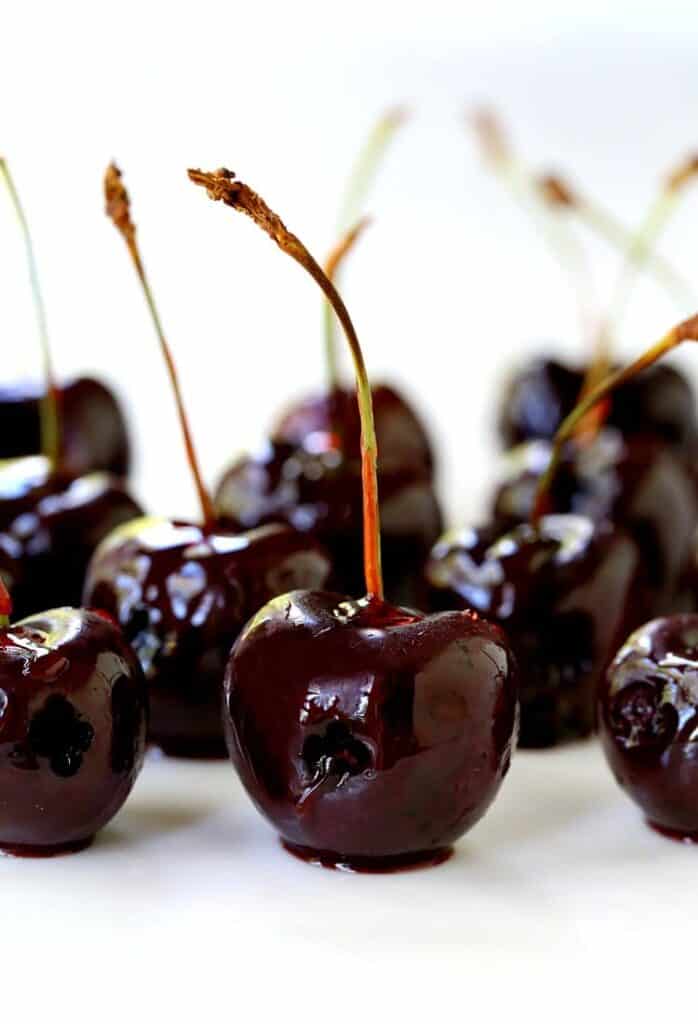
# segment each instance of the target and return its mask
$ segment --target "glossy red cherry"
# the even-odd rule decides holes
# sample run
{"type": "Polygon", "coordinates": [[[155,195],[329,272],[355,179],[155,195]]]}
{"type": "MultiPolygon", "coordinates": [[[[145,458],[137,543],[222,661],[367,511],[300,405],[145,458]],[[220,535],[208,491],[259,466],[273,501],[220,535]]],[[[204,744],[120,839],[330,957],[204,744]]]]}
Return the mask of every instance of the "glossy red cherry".
{"type": "MultiPolygon", "coordinates": [[[[273,427],[271,435],[274,442],[304,449],[309,452],[323,452],[330,448],[339,448],[354,461],[360,459],[360,419],[354,389],[336,387],[332,391],[306,398],[287,409],[273,427]]],[[[389,385],[376,385],[371,389],[378,446],[382,465],[417,471],[432,471],[434,462],[432,446],[426,428],[413,408],[403,396],[389,385]]]]}
{"type": "Polygon", "coordinates": [[[33,456],[0,463],[0,530],[8,539],[8,548],[19,567],[12,581],[8,581],[17,615],[22,618],[43,608],[80,603],[87,565],[96,547],[115,527],[142,514],[141,509],[129,494],[121,480],[109,474],[97,473],[76,478],[61,471],[56,472],[43,456],[33,456]]]}
{"type": "MultiPolygon", "coordinates": [[[[657,365],[646,370],[617,389],[612,399],[606,423],[628,438],[638,434],[654,436],[683,451],[692,452],[698,437],[695,393],[687,378],[678,369],[665,365],[657,365]]],[[[534,360],[512,376],[505,389],[499,406],[498,431],[503,444],[508,447],[533,439],[551,440],[564,419],[578,403],[587,372],[586,368],[571,367],[553,359],[541,357],[534,360]]]]}
{"type": "Polygon", "coordinates": [[[330,574],[330,561],[315,541],[284,526],[272,526],[244,534],[228,534],[188,523],[142,518],[115,531],[98,550],[90,566],[83,603],[107,611],[119,623],[138,656],[148,684],[150,703],[149,740],[170,755],[188,757],[219,757],[225,755],[221,714],[223,673],[233,644],[246,621],[273,597],[292,588],[325,586],[330,574]]]}
{"type": "MultiPolygon", "coordinates": [[[[66,472],[79,476],[96,471],[103,471],[125,477],[130,467],[130,446],[126,422],[120,405],[112,391],[104,384],[93,378],[81,377],[61,387],[59,395],[62,433],[62,465],[66,472]]],[[[40,408],[41,391],[36,384],[24,382],[10,385],[0,385],[0,459],[34,454],[41,449],[40,408]]]]}
{"type": "Polygon", "coordinates": [[[687,614],[653,620],[632,634],[617,654],[599,691],[599,729],[604,751],[616,780],[656,828],[678,838],[686,837],[698,842],[698,761],[695,756],[698,734],[698,615],[687,614]]]}
{"type": "Polygon", "coordinates": [[[496,526],[449,532],[436,544],[426,568],[432,610],[471,608],[503,627],[514,651],[519,668],[521,696],[521,747],[544,747],[588,735],[593,729],[595,688],[623,637],[642,618],[644,585],[639,551],[631,538],[607,524],[595,524],[585,516],[545,516],[536,527],[526,524],[501,534],[496,526]]]}
{"type": "Polygon", "coordinates": [[[452,843],[478,820],[492,801],[506,772],[515,738],[518,706],[515,665],[503,633],[470,611],[430,616],[388,604],[383,598],[376,437],[368,378],[358,338],[341,296],[304,246],[255,193],[226,170],[210,174],[190,170],[190,179],[226,204],[247,214],[314,278],[338,315],[354,361],[360,414],[364,568],[367,597],[358,601],[338,594],[309,590],[289,592],[268,603],[255,615],[236,641],[225,676],[225,723],[231,757],[250,796],[276,828],[289,850],[312,862],[358,870],[389,870],[444,859],[452,843]]]}
{"type": "Polygon", "coordinates": [[[81,609],[63,608],[36,615],[0,630],[0,849],[17,855],[44,856],[81,849],[113,818],[128,796],[142,766],[146,726],[146,688],[138,662],[118,628],[100,615],[81,609]]]}
{"type": "MultiPolygon", "coordinates": [[[[347,459],[341,448],[332,446],[322,451],[309,451],[305,448],[271,443],[258,457],[245,456],[229,469],[221,480],[214,496],[216,511],[223,520],[242,529],[250,529],[266,523],[284,522],[317,538],[331,553],[336,584],[348,593],[359,594],[362,590],[362,499],[360,459],[347,459]]],[[[422,604],[421,573],[425,558],[442,529],[442,517],[430,478],[424,471],[395,467],[382,461],[379,476],[384,568],[386,592],[393,601],[418,607],[422,604]]]]}
{"type": "Polygon", "coordinates": [[[372,600],[353,601],[328,593],[298,592],[274,600],[252,619],[235,646],[225,680],[226,731],[233,761],[250,796],[292,849],[308,859],[332,865],[378,870],[436,858],[477,822],[494,798],[509,765],[516,722],[516,686],[513,662],[502,632],[467,611],[426,617],[372,600]]]}
{"type": "MultiPolygon", "coordinates": [[[[596,522],[608,521],[624,527],[635,539],[641,551],[653,598],[648,610],[652,615],[673,612],[682,578],[691,559],[698,516],[698,493],[693,472],[682,455],[668,447],[656,437],[635,435],[627,438],[614,428],[605,428],[589,439],[569,441],[564,449],[548,494],[548,509],[557,513],[573,513],[587,516],[596,522]]],[[[540,440],[522,444],[511,450],[503,459],[503,471],[493,504],[493,514],[496,521],[508,528],[528,520],[532,514],[538,485],[551,460],[552,443],[540,440]]]]}

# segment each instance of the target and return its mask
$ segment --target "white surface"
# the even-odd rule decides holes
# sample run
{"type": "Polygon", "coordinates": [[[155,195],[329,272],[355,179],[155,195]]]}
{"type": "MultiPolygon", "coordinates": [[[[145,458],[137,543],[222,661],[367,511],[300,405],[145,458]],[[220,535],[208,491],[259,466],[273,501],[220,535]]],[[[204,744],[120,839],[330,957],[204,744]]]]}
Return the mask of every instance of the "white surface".
{"type": "Polygon", "coordinates": [[[151,757],[129,802],[88,853],[47,861],[0,860],[3,923],[12,921],[12,942],[3,926],[3,972],[16,987],[28,968],[30,986],[37,952],[43,966],[33,1005],[55,1005],[55,983],[110,1020],[138,999],[137,1020],[208,1020],[210,1010],[225,1020],[269,1006],[291,1021],[371,1021],[421,1018],[423,1012],[448,1008],[451,1019],[467,1019],[468,1008],[488,998],[494,1020],[536,1006],[540,1020],[579,1019],[602,1000],[628,1008],[640,1004],[640,986],[645,1009],[679,995],[682,971],[693,972],[695,948],[681,937],[693,936],[698,905],[695,849],[653,834],[615,786],[595,742],[549,753],[519,753],[491,813],[457,846],[455,856],[441,867],[387,876],[348,875],[306,865],[287,854],[247,800],[228,764],[188,764],[151,757]],[[664,957],[670,960],[671,981],[662,977],[664,957]],[[104,1002],[93,1002],[93,992],[104,994],[104,1002]]]}
{"type": "MultiPolygon", "coordinates": [[[[492,402],[503,368],[535,347],[525,339],[560,338],[560,351],[582,352],[571,294],[528,221],[483,170],[461,124],[463,107],[488,99],[501,107],[526,158],[567,170],[632,224],[638,222],[666,166],[698,143],[697,17],[694,3],[568,3],[268,3],[4,3],[0,0],[0,146],[10,159],[33,224],[58,362],[68,371],[100,367],[127,395],[139,446],[137,489],[154,512],[190,513],[195,506],[158,352],[123,247],[101,214],[100,174],[113,156],[123,164],[146,258],[183,377],[207,473],[212,479],[234,451],[256,442],[281,401],[321,380],[319,300],[310,283],[249,224],[209,202],[184,179],[186,165],[231,166],[257,187],[319,256],[327,248],[344,175],[373,117],[396,100],[409,103],[415,114],[392,151],[369,206],[378,215],[347,275],[345,293],[365,344],[369,368],[413,387],[431,419],[443,457],[443,486],[451,519],[478,513],[490,474],[492,402]]],[[[698,853],[652,835],[614,785],[598,751],[592,746],[545,755],[518,755],[497,804],[447,865],[432,871],[385,878],[350,877],[306,867],[286,856],[238,790],[230,768],[150,763],[124,812],[89,853],[55,862],[0,862],[0,1013],[12,1020],[254,1021],[270,1006],[279,1020],[373,1022],[432,1019],[439,1010],[460,1021],[590,1019],[676,1007],[693,1014],[698,853]]],[[[0,285],[5,369],[10,376],[37,363],[20,249],[7,207],[0,199],[0,285]]],[[[641,286],[620,346],[629,355],[669,325],[678,313],[653,284],[641,286]]],[[[664,250],[690,274],[696,266],[695,194],[667,234],[664,250]]],[[[608,294],[614,260],[601,246],[592,250],[600,298],[608,294]]]]}

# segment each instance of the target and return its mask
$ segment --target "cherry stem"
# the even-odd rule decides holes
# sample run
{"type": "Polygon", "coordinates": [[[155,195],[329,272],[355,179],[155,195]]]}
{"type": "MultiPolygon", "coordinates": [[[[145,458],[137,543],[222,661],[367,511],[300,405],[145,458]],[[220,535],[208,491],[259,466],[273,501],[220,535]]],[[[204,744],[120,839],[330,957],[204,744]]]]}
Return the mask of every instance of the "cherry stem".
{"type": "Polygon", "coordinates": [[[106,212],[123,237],[140,281],[160,345],[175,397],[177,411],[187,456],[202,512],[204,527],[209,530],[214,527],[216,519],[213,503],[205,484],[194,445],[174,360],[164,334],[160,318],[146,274],[136,238],[136,227],[131,217],[129,196],[123,184],[121,171],[112,163],[106,171],[104,184],[106,204],[106,212]]]}
{"type": "MultiPolygon", "coordinates": [[[[339,269],[358,239],[370,222],[370,218],[365,216],[361,218],[343,235],[327,257],[324,270],[327,277],[334,284],[339,269]]],[[[330,392],[340,389],[340,383],[334,326],[335,322],[335,313],[330,302],[324,301],[324,331],[328,385],[330,392]]]]}
{"type": "Polygon", "coordinates": [[[6,160],[0,156],[0,169],[24,239],[31,288],[37,320],[40,345],[42,356],[45,386],[45,393],[40,402],[41,450],[54,469],[59,469],[61,454],[61,439],[59,405],[59,390],[57,386],[49,341],[46,311],[40,286],[38,271],[28,222],[6,160]]]}
{"type": "MultiPolygon", "coordinates": [[[[345,256],[362,230],[356,230],[367,196],[391,142],[407,115],[403,108],[396,107],[389,110],[377,120],[358,155],[349,175],[340,205],[337,228],[341,239],[330,254],[325,269],[327,276],[336,287],[338,272],[345,256]],[[334,267],[329,271],[327,265],[338,252],[334,267]]],[[[337,353],[336,322],[331,304],[325,300],[323,314],[327,377],[330,392],[340,389],[339,361],[337,353]]]]}
{"type": "Polygon", "coordinates": [[[357,394],[361,423],[361,458],[363,497],[364,568],[368,596],[382,600],[384,594],[381,563],[380,523],[377,481],[377,446],[370,385],[360,344],[350,316],[340,295],[320,266],[299,239],[289,231],[281,220],[249,186],[237,180],[232,172],[223,168],[212,173],[191,169],[187,173],[192,182],[205,188],[209,197],[247,215],[277,244],[280,249],[292,258],[314,279],[332,306],[343,328],[355,367],[357,394]]]}
{"type": "MultiPolygon", "coordinates": [[[[599,203],[582,194],[559,175],[546,174],[539,177],[538,182],[545,198],[552,204],[570,207],[584,224],[616,249],[627,253],[634,244],[636,234],[599,203]]],[[[653,273],[657,280],[680,307],[693,307],[696,303],[696,293],[690,283],[668,261],[655,251],[649,250],[647,254],[646,265],[653,273]]]]}
{"type": "Polygon", "coordinates": [[[651,258],[660,236],[681,199],[684,188],[693,181],[698,174],[698,158],[692,157],[684,160],[668,175],[664,184],[658,195],[651,205],[640,227],[631,238],[622,267],[614,288],[606,317],[606,335],[617,334],[638,276],[651,258]]]}
{"type": "Polygon", "coordinates": [[[407,113],[403,107],[395,107],[383,114],[374,125],[359,154],[351,170],[340,206],[338,221],[338,229],[340,233],[346,232],[360,217],[368,194],[384,156],[396,133],[406,119],[407,113]]]}
{"type": "Polygon", "coordinates": [[[582,335],[586,340],[592,329],[592,311],[595,306],[592,275],[585,250],[560,214],[564,205],[560,202],[552,203],[547,193],[515,155],[498,118],[491,109],[481,109],[476,111],[472,119],[476,137],[485,160],[508,187],[514,197],[532,216],[554,259],[566,274],[576,301],[582,335]]]}
{"type": "Polygon", "coordinates": [[[573,437],[579,424],[594,408],[597,404],[608,398],[615,389],[655,363],[667,353],[685,341],[698,342],[698,313],[674,327],[657,342],[631,363],[610,375],[583,398],[561,424],[553,441],[550,460],[545,472],[541,477],[538,484],[531,517],[532,524],[536,527],[547,509],[550,488],[559,464],[564,445],[573,437]]]}
{"type": "MultiPolygon", "coordinates": [[[[698,160],[691,158],[681,162],[667,178],[662,190],[651,206],[638,230],[631,237],[612,296],[608,311],[597,332],[595,353],[588,367],[580,396],[583,400],[605,379],[612,366],[612,339],[618,334],[622,318],[628,306],[632,292],[641,272],[647,265],[652,256],[660,235],[677,205],[684,187],[689,184],[698,173],[698,160]]],[[[578,430],[581,436],[593,437],[603,423],[608,407],[607,402],[605,406],[597,405],[590,416],[581,421],[578,430]]]]}
{"type": "Polygon", "coordinates": [[[0,629],[9,626],[12,612],[12,601],[6,585],[0,574],[0,629]]]}

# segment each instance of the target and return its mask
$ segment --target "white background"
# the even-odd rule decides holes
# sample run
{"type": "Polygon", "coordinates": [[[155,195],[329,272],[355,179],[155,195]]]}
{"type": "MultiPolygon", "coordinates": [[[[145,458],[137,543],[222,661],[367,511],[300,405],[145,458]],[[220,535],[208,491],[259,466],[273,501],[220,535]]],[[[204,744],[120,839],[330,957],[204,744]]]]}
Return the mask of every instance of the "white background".
{"type": "MultiPolygon", "coordinates": [[[[138,445],[136,488],[150,509],[167,514],[195,511],[165,376],[124,247],[102,215],[101,174],[112,157],[124,167],[148,267],[181,372],[207,476],[212,480],[233,454],[258,442],[279,404],[321,381],[320,304],[313,285],[249,223],[210,202],[186,180],[185,167],[229,165],[259,190],[319,257],[328,248],[343,180],[373,119],[389,104],[406,102],[414,113],[388,158],[369,204],[377,219],[347,272],[344,289],[374,374],[406,384],[430,418],[442,453],[444,491],[451,520],[479,514],[490,476],[493,404],[503,369],[547,338],[569,355],[585,351],[568,285],[526,217],[483,169],[464,125],[464,111],[483,100],[500,107],[526,160],[565,170],[630,223],[639,222],[667,166],[698,144],[698,17],[693,4],[603,3],[309,3],[10,3],[0,0],[0,148],[10,160],[34,229],[56,358],[64,372],[99,369],[126,395],[138,445]]],[[[418,1020],[441,1011],[456,1019],[573,1018],[583,1009],[607,1019],[608,1007],[691,1006],[697,854],[649,834],[615,788],[595,748],[519,757],[496,806],[451,864],[437,871],[377,880],[315,872],[284,857],[241,796],[229,770],[149,764],[133,800],[91,854],[48,864],[0,863],[0,958],[4,1013],[21,997],[25,1019],[105,1019],[197,1020],[196,1000],[222,1020],[259,1019],[265,1006],[293,1021],[418,1020]]],[[[0,311],[6,376],[33,371],[38,358],[20,245],[7,204],[0,199],[0,311]]],[[[649,282],[639,289],[618,347],[627,356],[645,346],[682,314],[649,282]]],[[[664,252],[693,279],[698,251],[695,194],[666,234],[664,252]]],[[[618,262],[601,246],[592,249],[601,311],[618,262]]]]}

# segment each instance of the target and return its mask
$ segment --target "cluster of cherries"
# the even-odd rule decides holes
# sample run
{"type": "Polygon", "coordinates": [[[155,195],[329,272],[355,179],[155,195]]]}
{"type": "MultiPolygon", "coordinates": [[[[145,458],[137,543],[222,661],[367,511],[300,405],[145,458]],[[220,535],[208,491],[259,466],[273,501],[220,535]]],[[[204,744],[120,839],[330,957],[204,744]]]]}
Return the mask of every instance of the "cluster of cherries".
{"type": "MultiPolygon", "coordinates": [[[[170,352],[145,271],[121,174],[112,164],[105,177],[107,212],[123,237],[144,292],[172,385],[201,514],[199,523],[145,516],[125,487],[130,452],[123,417],[110,391],[92,379],[56,387],[37,287],[46,377],[45,393],[20,388],[0,395],[5,457],[0,476],[0,849],[17,854],[44,855],[83,848],[123,804],[140,770],[147,742],[177,757],[231,757],[246,790],[292,852],[315,863],[361,870],[389,870],[442,860],[495,799],[515,746],[544,747],[588,735],[597,724],[613,772],[658,829],[698,839],[698,732],[698,582],[695,547],[698,489],[692,464],[698,433],[693,393],[680,373],[653,363],[682,340],[698,338],[698,317],[682,323],[626,370],[575,369],[544,359],[515,377],[502,405],[501,435],[511,450],[488,525],[445,533],[435,489],[433,452],[426,429],[406,400],[388,385],[370,387],[355,328],[334,283],[338,265],[359,231],[354,226],[324,269],[255,192],[226,170],[188,173],[213,199],[248,216],[316,281],[327,303],[330,382],[325,393],[300,402],[278,419],[265,450],[234,463],[210,495],[203,481],[170,352]],[[356,392],[339,384],[334,349],[335,316],[344,333],[355,366],[356,392]]],[[[4,162],[1,166],[24,226],[21,208],[4,162]]],[[[26,232],[30,271],[36,285],[32,248],[26,232]]]]}

